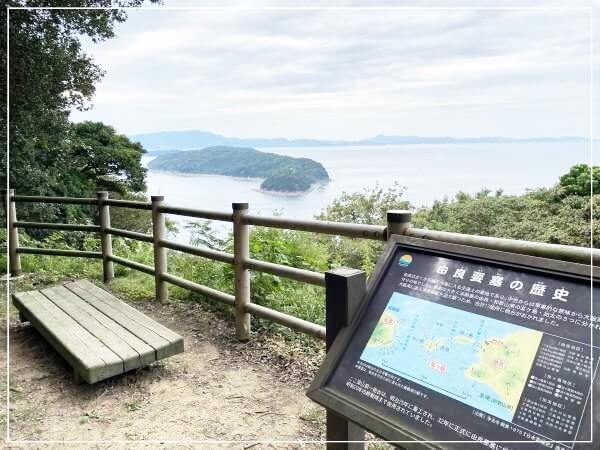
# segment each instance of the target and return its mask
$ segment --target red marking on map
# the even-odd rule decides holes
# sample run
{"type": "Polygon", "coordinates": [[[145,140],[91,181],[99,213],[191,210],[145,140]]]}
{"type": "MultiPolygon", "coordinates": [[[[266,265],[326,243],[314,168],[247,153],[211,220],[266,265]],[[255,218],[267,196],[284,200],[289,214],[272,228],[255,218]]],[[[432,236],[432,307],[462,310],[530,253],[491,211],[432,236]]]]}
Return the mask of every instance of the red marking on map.
{"type": "Polygon", "coordinates": [[[447,365],[443,363],[434,360],[430,360],[428,365],[431,369],[435,370],[441,373],[446,373],[447,369],[447,365]]]}
{"type": "Polygon", "coordinates": [[[507,365],[506,361],[498,359],[493,359],[490,364],[494,367],[502,369],[505,369],[507,365]]]}
{"type": "Polygon", "coordinates": [[[392,323],[392,318],[388,317],[385,317],[383,321],[385,324],[389,324],[392,323]]]}
{"type": "Polygon", "coordinates": [[[498,339],[492,339],[491,342],[492,344],[496,345],[500,346],[498,345],[502,345],[504,344],[503,341],[502,341],[498,339]]]}

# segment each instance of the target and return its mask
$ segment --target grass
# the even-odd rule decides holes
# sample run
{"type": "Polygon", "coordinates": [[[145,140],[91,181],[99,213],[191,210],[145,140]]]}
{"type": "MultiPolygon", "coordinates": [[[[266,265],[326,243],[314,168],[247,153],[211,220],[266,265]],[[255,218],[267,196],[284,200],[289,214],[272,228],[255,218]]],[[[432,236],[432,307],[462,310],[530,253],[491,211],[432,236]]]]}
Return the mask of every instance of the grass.
{"type": "Polygon", "coordinates": [[[152,276],[139,272],[131,270],[128,270],[116,278],[110,284],[111,288],[118,292],[127,298],[134,301],[154,299],[154,279],[152,276]]]}
{"type": "Polygon", "coordinates": [[[137,398],[129,401],[125,403],[125,407],[128,412],[132,412],[137,411],[142,409],[143,405],[142,399],[137,398]]]}
{"type": "Polygon", "coordinates": [[[89,412],[85,412],[81,417],[80,420],[80,424],[84,424],[88,423],[93,420],[100,420],[100,415],[94,410],[93,410],[89,412]]]}
{"type": "MultiPolygon", "coordinates": [[[[325,320],[324,288],[298,282],[269,274],[251,271],[252,302],[312,322],[323,325],[325,320]]],[[[324,249],[305,233],[295,233],[278,230],[253,231],[251,242],[252,257],[290,266],[321,271],[328,269],[329,265],[324,249]]],[[[36,255],[21,255],[22,268],[29,276],[13,285],[18,290],[32,289],[59,283],[64,280],[84,278],[101,281],[102,267],[101,261],[95,259],[36,255]]],[[[234,273],[231,265],[168,250],[168,269],[171,274],[226,293],[234,293],[234,273]]],[[[114,280],[109,287],[132,301],[154,299],[154,277],[114,264],[114,280]]],[[[147,265],[153,266],[153,248],[150,244],[122,238],[113,238],[113,254],[147,265]]],[[[191,302],[203,302],[209,310],[230,317],[231,309],[197,294],[175,286],[169,286],[169,294],[172,301],[191,302]]],[[[56,231],[41,242],[21,233],[22,245],[34,247],[70,248],[68,234],[56,231]]],[[[286,328],[277,326],[268,321],[253,318],[253,329],[291,336],[300,336],[286,328]]],[[[97,250],[99,243],[97,239],[87,238],[78,248],[88,250],[97,250]]],[[[224,241],[222,250],[231,251],[230,244],[224,241]]],[[[6,266],[6,258],[3,254],[0,258],[0,266],[6,266]]]]}
{"type": "Polygon", "coordinates": [[[324,408],[320,407],[310,407],[301,413],[300,418],[302,420],[318,427],[325,426],[326,422],[326,412],[324,408]]]}

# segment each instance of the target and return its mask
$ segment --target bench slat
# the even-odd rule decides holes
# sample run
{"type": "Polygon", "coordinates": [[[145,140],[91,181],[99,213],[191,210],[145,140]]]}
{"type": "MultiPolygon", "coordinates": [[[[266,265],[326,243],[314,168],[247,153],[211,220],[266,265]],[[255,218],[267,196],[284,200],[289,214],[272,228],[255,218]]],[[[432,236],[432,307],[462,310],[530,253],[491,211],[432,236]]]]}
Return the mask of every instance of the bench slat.
{"type": "Polygon", "coordinates": [[[123,361],[125,371],[138,368],[155,361],[155,350],[149,346],[111,319],[85,302],[71,291],[61,286],[41,290],[42,293],[56,305],[120,357],[123,361]]]}
{"type": "Polygon", "coordinates": [[[86,280],[82,280],[64,285],[93,306],[104,312],[110,311],[109,315],[114,321],[118,317],[123,323],[119,322],[131,332],[153,346],[157,351],[158,359],[182,352],[184,348],[183,338],[169,329],[132,307],[123,302],[116,297],[86,280]],[[147,341],[142,336],[142,334],[147,336],[149,332],[161,339],[167,341],[169,345],[160,344],[157,342],[158,347],[147,341]]]}
{"type": "MultiPolygon", "coordinates": [[[[95,291],[86,289],[78,283],[69,283],[64,285],[90,305],[106,315],[150,346],[153,347],[156,353],[156,359],[161,359],[180,352],[172,348],[171,342],[146,327],[142,326],[128,315],[124,314],[117,304],[124,303],[117,299],[113,302],[106,301],[104,297],[100,295],[95,291]]],[[[151,319],[144,316],[151,321],[151,319]]]]}
{"type": "Polygon", "coordinates": [[[181,336],[164,326],[150,318],[136,309],[125,303],[107,291],[86,280],[81,280],[65,285],[69,288],[73,285],[78,286],[87,291],[111,303],[111,305],[118,309],[139,323],[150,329],[170,342],[176,342],[181,340],[181,336]]]}
{"type": "Polygon", "coordinates": [[[104,344],[96,338],[88,331],[67,314],[55,305],[45,296],[38,291],[31,292],[32,297],[36,298],[45,309],[49,313],[54,317],[56,324],[65,328],[78,338],[82,345],[81,349],[93,352],[96,355],[107,365],[118,364],[122,364],[122,359],[104,344]]]}
{"type": "Polygon", "coordinates": [[[93,383],[102,379],[119,374],[123,372],[123,361],[114,353],[91,334],[38,291],[31,291],[12,295],[15,305],[36,328],[88,383],[93,383]]]}

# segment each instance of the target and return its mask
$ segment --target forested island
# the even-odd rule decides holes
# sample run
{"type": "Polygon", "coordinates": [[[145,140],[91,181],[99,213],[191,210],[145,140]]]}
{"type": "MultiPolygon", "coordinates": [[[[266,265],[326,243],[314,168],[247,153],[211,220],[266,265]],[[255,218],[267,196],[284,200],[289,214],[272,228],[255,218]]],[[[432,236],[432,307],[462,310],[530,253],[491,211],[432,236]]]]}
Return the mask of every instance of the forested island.
{"type": "Polygon", "coordinates": [[[329,181],[329,175],[321,163],[308,158],[298,158],[263,152],[250,148],[216,146],[198,150],[176,151],[160,154],[149,163],[148,167],[152,170],[157,170],[193,174],[212,174],[246,178],[263,178],[260,188],[264,190],[285,193],[298,193],[308,191],[316,184],[329,181]]]}

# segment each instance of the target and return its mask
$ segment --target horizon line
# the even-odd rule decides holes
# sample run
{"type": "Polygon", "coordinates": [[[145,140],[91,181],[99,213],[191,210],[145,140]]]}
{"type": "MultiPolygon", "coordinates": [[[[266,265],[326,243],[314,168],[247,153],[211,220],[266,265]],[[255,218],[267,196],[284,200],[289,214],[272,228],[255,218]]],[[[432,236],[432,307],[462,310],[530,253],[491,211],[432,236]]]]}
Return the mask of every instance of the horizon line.
{"type": "Polygon", "coordinates": [[[182,129],[178,130],[173,129],[167,130],[129,133],[131,132],[119,133],[130,137],[141,136],[146,136],[170,133],[200,133],[228,139],[249,140],[281,140],[296,141],[305,140],[333,142],[358,142],[378,138],[409,138],[432,139],[451,139],[458,140],[481,139],[498,139],[521,140],[561,140],[568,139],[589,141],[599,139],[594,139],[590,136],[574,135],[560,135],[554,136],[544,135],[520,137],[503,135],[456,136],[450,135],[430,135],[408,134],[388,134],[380,133],[360,138],[321,138],[311,137],[257,136],[242,137],[220,134],[215,132],[198,129],[182,129]]]}

